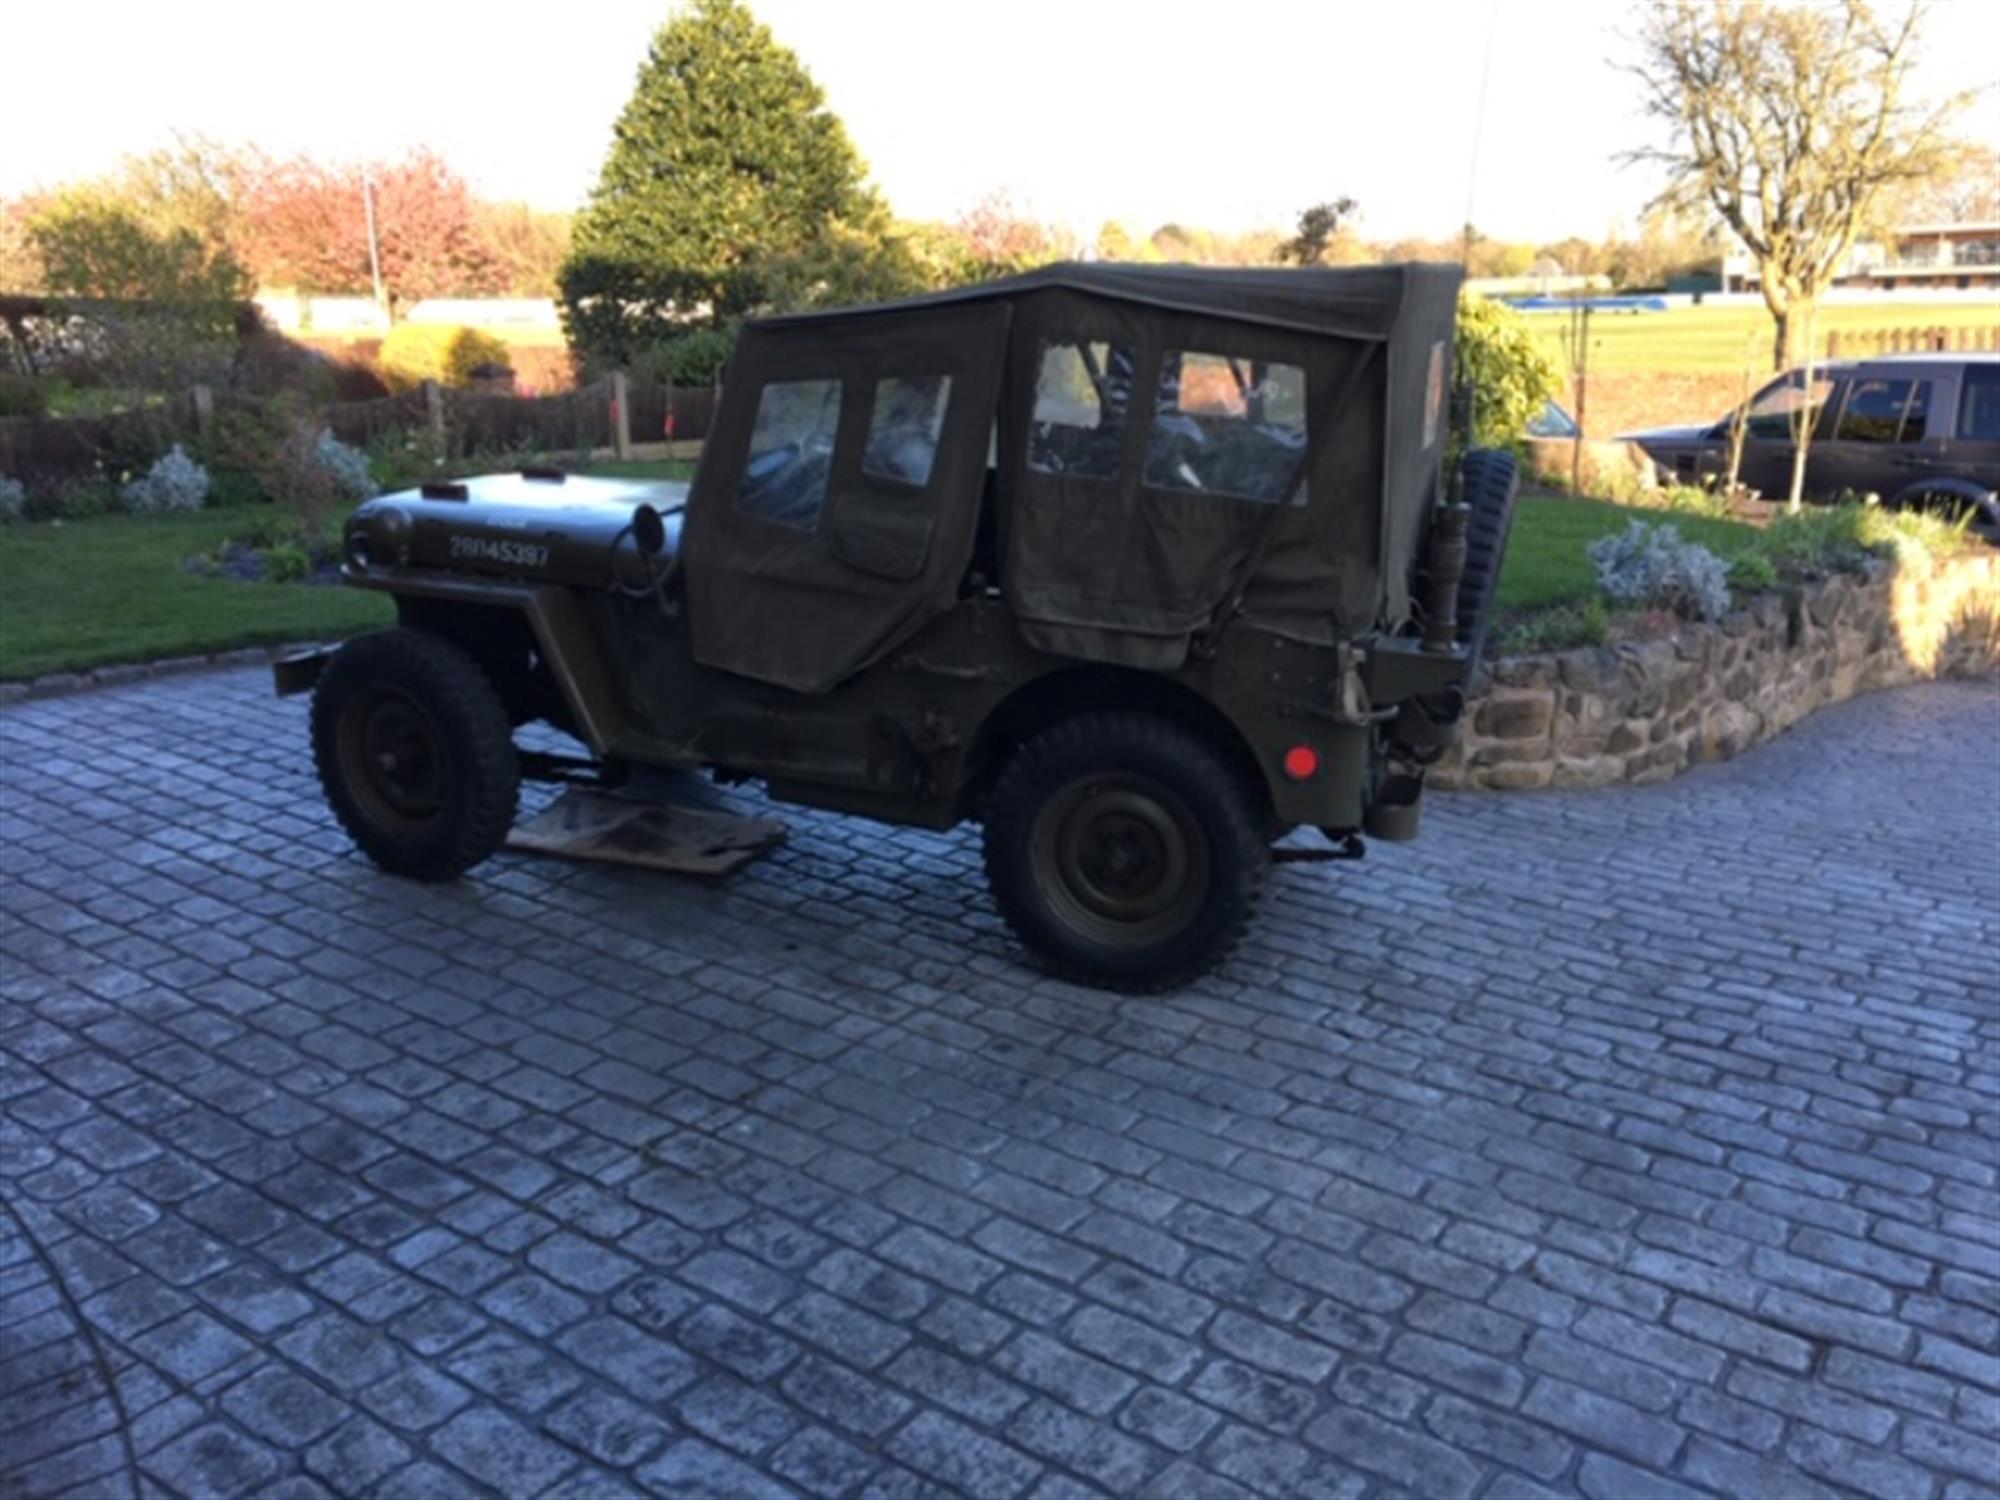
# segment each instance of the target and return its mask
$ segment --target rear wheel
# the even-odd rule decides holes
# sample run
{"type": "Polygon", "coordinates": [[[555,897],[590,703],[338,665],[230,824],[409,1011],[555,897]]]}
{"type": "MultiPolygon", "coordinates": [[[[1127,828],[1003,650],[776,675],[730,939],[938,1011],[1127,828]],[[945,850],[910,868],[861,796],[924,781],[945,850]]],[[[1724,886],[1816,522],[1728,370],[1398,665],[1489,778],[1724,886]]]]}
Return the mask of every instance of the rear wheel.
{"type": "Polygon", "coordinates": [[[986,810],[985,863],[996,904],[1024,945],[1054,972],[1099,986],[1143,991],[1176,987],[1214,968],[1241,939],[1260,897],[1269,856],[1255,799],[1235,768],[1199,735],[1169,720],[1141,714],[1084,715],[1045,730],[1020,746],[1004,770],[986,810]]]}
{"type": "Polygon", "coordinates": [[[518,804],[519,772],[507,710],[488,678],[462,649],[438,637],[405,628],[359,638],[340,649],[319,679],[312,706],[314,759],[329,805],[360,850],[385,870],[430,882],[450,879],[481,862],[500,846],[512,824],[518,804]]]}
{"type": "Polygon", "coordinates": [[[1467,559],[1458,599],[1460,638],[1468,650],[1468,678],[1480,663],[1491,621],[1519,488],[1518,464],[1514,455],[1503,450],[1476,449],[1467,453],[1460,463],[1460,495],[1470,512],[1467,528],[1467,559]]]}

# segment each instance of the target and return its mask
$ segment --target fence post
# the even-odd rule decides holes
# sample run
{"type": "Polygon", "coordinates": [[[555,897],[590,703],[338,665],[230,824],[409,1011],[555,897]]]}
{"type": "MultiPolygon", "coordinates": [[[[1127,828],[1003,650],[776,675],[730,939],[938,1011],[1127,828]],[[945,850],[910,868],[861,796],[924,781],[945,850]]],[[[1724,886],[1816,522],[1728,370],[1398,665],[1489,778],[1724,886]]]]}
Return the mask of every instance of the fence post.
{"type": "Polygon", "coordinates": [[[431,435],[441,453],[444,449],[446,438],[446,430],[444,404],[441,387],[436,380],[426,378],[421,384],[427,421],[431,435]]]}
{"type": "Polygon", "coordinates": [[[205,385],[197,384],[191,388],[192,407],[197,436],[200,442],[206,447],[214,438],[214,404],[212,390],[205,385]]]}
{"type": "Polygon", "coordinates": [[[629,382],[625,372],[615,370],[610,377],[610,414],[614,452],[619,461],[628,461],[632,455],[630,423],[629,382]]]}

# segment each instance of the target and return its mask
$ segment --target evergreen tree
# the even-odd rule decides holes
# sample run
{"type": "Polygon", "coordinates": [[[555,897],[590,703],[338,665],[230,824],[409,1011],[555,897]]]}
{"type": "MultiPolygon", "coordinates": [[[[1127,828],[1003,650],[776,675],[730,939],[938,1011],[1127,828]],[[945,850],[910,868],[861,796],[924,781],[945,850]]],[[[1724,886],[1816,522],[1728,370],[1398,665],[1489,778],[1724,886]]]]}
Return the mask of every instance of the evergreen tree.
{"type": "Polygon", "coordinates": [[[571,343],[598,358],[625,359],[640,347],[698,326],[719,326],[766,305],[786,289],[772,285],[771,269],[814,254],[844,227],[864,234],[879,230],[886,216],[846,131],[803,64],[738,0],[698,0],[657,32],[589,203],[576,222],[572,249],[558,280],[571,343]]]}

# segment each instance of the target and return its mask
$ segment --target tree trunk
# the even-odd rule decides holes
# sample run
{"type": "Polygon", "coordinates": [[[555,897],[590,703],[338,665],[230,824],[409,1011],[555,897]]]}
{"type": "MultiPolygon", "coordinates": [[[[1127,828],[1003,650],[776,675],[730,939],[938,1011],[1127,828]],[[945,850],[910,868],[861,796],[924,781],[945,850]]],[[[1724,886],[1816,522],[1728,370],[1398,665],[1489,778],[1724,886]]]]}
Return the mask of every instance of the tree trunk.
{"type": "Polygon", "coordinates": [[[1814,307],[1810,301],[1795,299],[1790,304],[1782,328],[1799,333],[1803,349],[1803,362],[1801,374],[1801,400],[1798,410],[1792,478],[1787,511],[1796,515],[1801,509],[1808,455],[1818,414],[1814,406],[1815,372],[1813,355],[1814,307]]]}

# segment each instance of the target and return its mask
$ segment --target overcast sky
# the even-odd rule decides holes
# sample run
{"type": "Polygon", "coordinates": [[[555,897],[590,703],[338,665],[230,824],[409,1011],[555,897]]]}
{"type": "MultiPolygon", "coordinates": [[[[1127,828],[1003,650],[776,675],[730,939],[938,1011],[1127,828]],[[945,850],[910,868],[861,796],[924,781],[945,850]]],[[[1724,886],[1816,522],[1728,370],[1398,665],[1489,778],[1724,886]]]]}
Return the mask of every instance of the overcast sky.
{"type": "MultiPolygon", "coordinates": [[[[755,10],[816,74],[899,215],[947,219],[995,188],[1081,229],[1115,217],[1147,230],[1169,220],[1221,229],[1288,225],[1304,204],[1344,194],[1360,200],[1363,232],[1374,237],[1451,234],[1467,215],[1495,237],[1542,241],[1629,225],[1655,186],[1642,170],[1618,167],[1612,154],[1644,138],[1631,83],[1612,66],[1635,12],[1612,0],[1012,0],[755,0],[755,10]],[[1480,78],[1490,39],[1490,81],[1480,110],[1480,78]]],[[[671,12],[671,0],[348,0],[313,7],[199,0],[20,0],[0,30],[10,62],[0,97],[0,195],[95,171],[178,130],[332,157],[397,153],[419,142],[438,148],[488,194],[571,208],[587,194],[653,29],[671,12]]],[[[2000,3],[1939,0],[1923,62],[1930,89],[1988,88],[1967,130],[2000,142],[2000,3]]]]}

